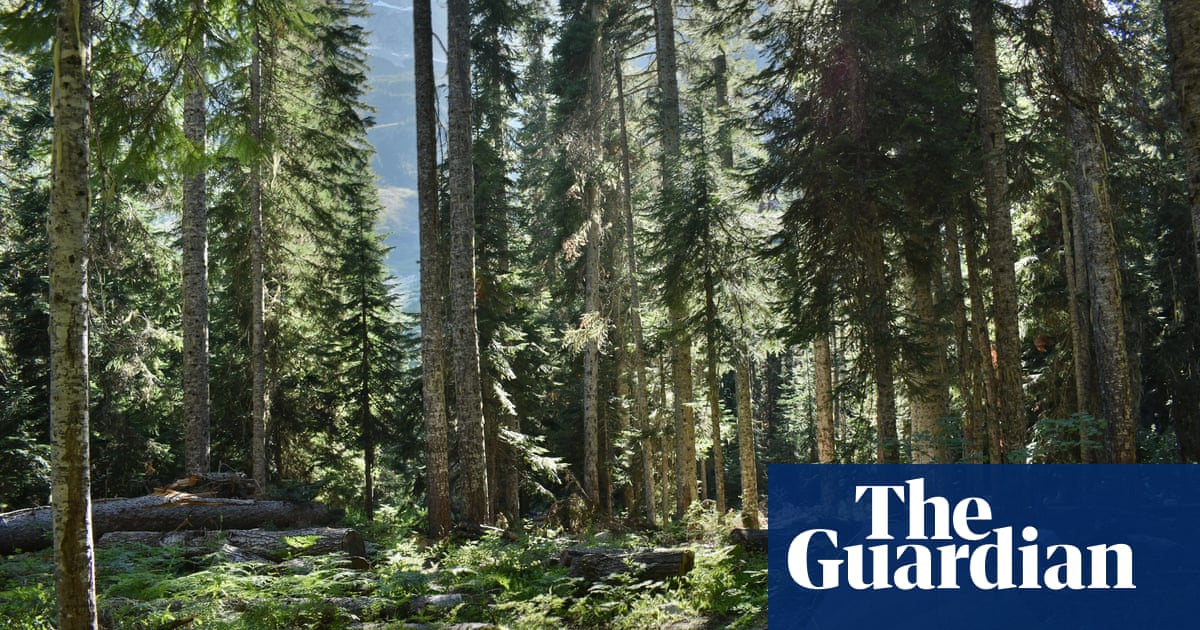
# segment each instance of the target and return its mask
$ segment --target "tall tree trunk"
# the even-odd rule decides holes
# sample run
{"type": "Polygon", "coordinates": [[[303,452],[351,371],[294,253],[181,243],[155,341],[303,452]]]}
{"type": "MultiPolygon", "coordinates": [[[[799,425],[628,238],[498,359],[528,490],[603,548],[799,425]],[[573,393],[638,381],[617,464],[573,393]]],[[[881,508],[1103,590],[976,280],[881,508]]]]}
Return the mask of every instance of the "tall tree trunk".
{"type": "MultiPolygon", "coordinates": [[[[617,416],[617,434],[623,440],[629,436],[633,426],[631,416],[632,409],[628,403],[632,394],[632,381],[634,377],[631,365],[628,339],[624,336],[629,332],[623,311],[619,307],[615,312],[613,329],[617,332],[615,382],[617,399],[620,403],[617,416]]],[[[626,453],[617,453],[612,461],[613,466],[627,462],[625,479],[620,485],[622,503],[632,518],[636,518],[636,494],[639,489],[635,481],[638,475],[638,464],[626,448],[626,453]]]]}
{"type": "Polygon", "coordinates": [[[885,245],[883,235],[877,228],[864,235],[864,252],[865,258],[866,288],[862,305],[865,313],[872,363],[872,375],[876,391],[877,453],[877,463],[894,464],[900,463],[900,444],[897,431],[896,397],[893,360],[894,346],[891,330],[891,315],[888,303],[885,257],[885,245]]]}
{"type": "Polygon", "coordinates": [[[1102,9],[1091,0],[1057,0],[1053,4],[1053,25],[1066,113],[1067,132],[1074,150],[1073,170],[1071,179],[1078,206],[1081,229],[1079,235],[1085,246],[1094,343],[1099,373],[1104,415],[1108,423],[1114,463],[1136,463],[1136,422],[1133,414],[1129,359],[1126,343],[1120,272],[1107,179],[1107,169],[1100,132],[1099,107],[1101,84],[1094,61],[1100,57],[1099,32],[1102,9]]]}
{"type": "MultiPolygon", "coordinates": [[[[583,379],[584,448],[583,487],[590,508],[597,511],[601,504],[599,462],[599,344],[594,335],[589,334],[584,350],[583,379]]],[[[599,164],[588,164],[584,198],[586,217],[585,275],[584,322],[600,318],[600,262],[601,218],[599,164]]],[[[590,7],[590,15],[595,26],[588,62],[590,71],[588,77],[589,108],[586,114],[588,121],[586,134],[589,147],[587,155],[601,156],[602,92],[602,0],[594,0],[590,7]]]]}
{"type": "Polygon", "coordinates": [[[813,343],[814,367],[814,378],[816,405],[818,462],[825,464],[835,463],[836,459],[833,402],[833,394],[830,345],[827,334],[818,334],[813,343]]]}
{"type": "Polygon", "coordinates": [[[414,40],[420,265],[420,288],[423,416],[424,416],[428,523],[429,535],[439,538],[449,533],[451,526],[451,503],[449,482],[447,409],[445,393],[445,295],[447,287],[447,274],[442,221],[439,215],[436,127],[437,123],[430,0],[414,0],[414,40]]]}
{"type": "Polygon", "coordinates": [[[743,343],[737,352],[736,363],[737,418],[738,430],[743,527],[747,529],[758,529],[760,525],[758,506],[757,473],[752,402],[751,359],[748,347],[743,343]]]}
{"type": "Polygon", "coordinates": [[[964,235],[968,285],[968,290],[971,306],[971,340],[975,349],[973,365],[976,382],[982,385],[982,391],[986,404],[983,408],[983,423],[986,427],[988,456],[990,464],[1004,463],[1004,452],[1000,425],[995,414],[997,407],[997,383],[989,338],[978,255],[978,242],[975,229],[975,216],[969,216],[966,223],[964,235]]]}
{"type": "Polygon", "coordinates": [[[360,305],[359,319],[360,337],[358,341],[359,347],[359,377],[357,403],[359,410],[359,429],[364,451],[364,513],[368,521],[373,520],[375,506],[374,485],[374,472],[376,456],[376,442],[377,438],[374,418],[371,408],[371,357],[372,353],[370,333],[370,304],[365,279],[360,284],[360,293],[358,297],[360,305]]]}
{"type": "Polygon", "coordinates": [[[91,516],[88,395],[88,219],[90,210],[89,155],[91,89],[89,83],[92,6],[88,0],[62,0],[57,13],[54,58],[52,182],[49,221],[51,483],[56,603],[59,629],[98,628],[91,516]]]}
{"type": "Polygon", "coordinates": [[[714,485],[717,514],[724,514],[726,510],[724,476],[724,455],[721,434],[721,415],[718,364],[717,314],[713,273],[712,268],[706,268],[704,276],[705,310],[707,398],[709,409],[713,447],[714,485]]]}
{"type": "Polygon", "coordinates": [[[958,374],[964,407],[965,421],[963,425],[963,447],[961,455],[965,463],[982,463],[984,446],[987,442],[985,415],[982,408],[987,402],[979,394],[982,387],[975,375],[973,367],[976,363],[970,341],[970,333],[964,300],[965,296],[957,219],[950,217],[946,225],[946,244],[949,282],[948,293],[956,335],[956,346],[958,374]]]}
{"type": "MultiPolygon", "coordinates": [[[[658,441],[659,463],[659,476],[661,485],[660,494],[662,502],[660,511],[664,527],[671,516],[671,472],[674,468],[673,458],[674,450],[668,448],[665,429],[665,420],[661,420],[657,423],[656,430],[659,436],[658,441]]],[[[658,410],[666,409],[668,376],[663,355],[661,353],[658,358],[659,383],[658,404],[658,410]]]]}
{"type": "MultiPolygon", "coordinates": [[[[252,305],[251,326],[252,418],[252,475],[262,489],[266,489],[268,478],[267,441],[269,417],[269,405],[266,376],[264,243],[263,224],[264,203],[261,157],[252,162],[249,179],[251,236],[251,299],[252,305]]],[[[256,23],[252,37],[254,50],[250,68],[251,112],[251,135],[257,144],[263,141],[264,100],[262,85],[262,35],[256,23]]]]}
{"type": "Polygon", "coordinates": [[[715,102],[718,112],[717,151],[722,168],[730,171],[734,165],[733,141],[731,128],[728,118],[729,97],[728,92],[728,67],[727,56],[723,50],[713,59],[713,78],[715,94],[715,102]]]}
{"type": "MultiPolygon", "coordinates": [[[[692,406],[693,398],[691,348],[691,333],[686,330],[687,312],[685,299],[681,298],[668,306],[668,317],[675,344],[672,363],[676,438],[676,515],[681,517],[697,497],[695,434],[695,415],[692,406]]],[[[672,0],[655,0],[657,69],[660,92],[660,121],[662,133],[662,192],[665,199],[671,199],[678,171],[677,162],[680,158],[680,112],[674,24],[674,8],[672,0]]]]}
{"type": "Polygon", "coordinates": [[[183,281],[182,325],[183,329],[182,376],[185,447],[185,473],[207,473],[210,466],[210,396],[208,366],[208,266],[206,163],[206,84],[203,62],[205,54],[205,0],[193,0],[191,33],[184,59],[184,135],[192,147],[183,179],[183,204],[181,221],[183,281]]]}
{"type": "Polygon", "coordinates": [[[917,263],[910,263],[913,297],[913,305],[918,330],[917,337],[920,344],[927,354],[919,358],[919,365],[910,365],[910,375],[914,382],[910,396],[912,427],[912,442],[911,459],[913,464],[945,463],[940,422],[947,412],[947,404],[944,387],[945,373],[943,343],[936,333],[939,323],[937,318],[932,285],[931,271],[928,266],[917,263]]]}
{"type": "MultiPolygon", "coordinates": [[[[1200,6],[1190,0],[1163,0],[1162,4],[1170,57],[1171,75],[1182,125],[1188,173],[1188,191],[1192,233],[1191,238],[1196,268],[1200,272],[1200,6]]],[[[1195,461],[1200,455],[1200,424],[1194,419],[1196,414],[1176,408],[1175,419],[1184,461],[1195,461]]],[[[1191,376],[1193,384],[1200,376],[1199,341],[1193,341],[1191,376]]],[[[1194,331],[1198,326],[1193,319],[1189,324],[1194,331]]]]}
{"type": "Polygon", "coordinates": [[[622,201],[630,306],[630,324],[633,341],[633,351],[631,359],[636,377],[634,392],[634,409],[636,426],[643,437],[640,441],[641,473],[645,496],[644,506],[647,523],[654,524],[656,519],[653,464],[651,456],[652,440],[648,437],[651,432],[647,398],[649,385],[646,373],[645,346],[641,318],[640,295],[632,195],[632,179],[625,103],[624,78],[621,63],[614,63],[618,101],[619,133],[622,153],[621,170],[623,192],[622,201]]]}
{"type": "Polygon", "coordinates": [[[450,260],[449,264],[451,341],[455,376],[455,407],[460,449],[463,520],[474,523],[490,523],[492,518],[488,493],[485,428],[482,405],[480,359],[476,310],[474,186],[473,179],[470,43],[471,16],[469,0],[449,0],[447,4],[449,37],[448,46],[449,123],[448,130],[450,260]]]}
{"type": "Polygon", "coordinates": [[[375,437],[367,434],[364,438],[364,513],[368,521],[373,521],[375,506],[375,497],[374,474],[376,455],[376,448],[375,437]]]}
{"type": "Polygon", "coordinates": [[[676,514],[680,518],[697,498],[695,428],[695,412],[692,406],[693,398],[692,358],[691,349],[692,341],[690,332],[686,330],[686,312],[681,306],[669,307],[668,319],[676,341],[672,353],[673,412],[675,427],[676,514]]]}
{"type": "MultiPolygon", "coordinates": [[[[707,268],[705,275],[706,320],[709,349],[708,365],[708,392],[710,412],[712,423],[716,502],[718,514],[725,514],[726,508],[724,472],[725,468],[723,443],[720,431],[721,422],[720,387],[717,360],[716,327],[717,319],[712,268],[707,268]]],[[[722,169],[728,172],[732,171],[734,164],[731,128],[727,120],[728,96],[728,67],[726,54],[722,51],[713,60],[715,100],[719,116],[717,150],[722,169]]]]}
{"type": "MultiPolygon", "coordinates": [[[[1100,407],[1097,389],[1086,294],[1084,290],[1087,285],[1087,270],[1082,264],[1084,256],[1082,239],[1078,237],[1079,229],[1079,212],[1070,208],[1075,204],[1068,198],[1068,191],[1061,191],[1060,196],[1060,212],[1064,243],[1064,274],[1066,278],[1073,362],[1074,390],[1077,411],[1093,417],[1098,416],[1100,407]]],[[[1087,427],[1081,427],[1080,440],[1080,463],[1096,463],[1102,460],[1103,454],[1095,451],[1098,444],[1089,444],[1094,438],[1087,427]]]]}
{"type": "MultiPolygon", "coordinates": [[[[589,335],[584,348],[583,376],[584,450],[583,486],[589,506],[594,510],[600,507],[599,471],[598,467],[599,447],[599,390],[599,344],[594,335],[589,335]]],[[[600,238],[598,186],[593,182],[588,185],[585,201],[588,205],[587,228],[587,243],[585,247],[585,289],[584,322],[600,317],[600,252],[599,242],[600,238]]]]}
{"type": "Polygon", "coordinates": [[[974,44],[974,68],[978,99],[979,129],[984,158],[984,179],[988,219],[987,240],[992,273],[997,389],[996,401],[999,406],[994,412],[1002,430],[1006,462],[1021,463],[1025,462],[1026,432],[1024,397],[1021,382],[1020,334],[1018,318],[1018,302],[1010,204],[1008,197],[1008,176],[1005,158],[1006,146],[1003,118],[1003,105],[992,21],[993,0],[972,0],[970,11],[974,44]]]}
{"type": "Polygon", "coordinates": [[[1192,243],[1198,269],[1200,269],[1200,6],[1192,0],[1162,0],[1162,6],[1170,56],[1171,76],[1183,129],[1185,153],[1188,171],[1188,187],[1192,234],[1192,243]]]}

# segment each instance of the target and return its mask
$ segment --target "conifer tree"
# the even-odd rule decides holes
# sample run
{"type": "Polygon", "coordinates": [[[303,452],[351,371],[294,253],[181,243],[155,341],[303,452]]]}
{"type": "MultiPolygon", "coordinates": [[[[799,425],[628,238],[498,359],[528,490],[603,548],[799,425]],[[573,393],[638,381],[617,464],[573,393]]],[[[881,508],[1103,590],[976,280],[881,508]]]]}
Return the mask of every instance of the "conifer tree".
{"type": "MultiPolygon", "coordinates": [[[[264,190],[263,157],[254,156],[249,167],[250,263],[251,302],[250,327],[251,344],[249,357],[252,383],[251,441],[251,464],[252,476],[261,488],[266,488],[268,483],[268,458],[267,448],[270,406],[267,378],[265,293],[264,190]]],[[[258,11],[262,3],[255,2],[251,10],[254,17],[251,36],[252,54],[249,71],[249,136],[258,147],[261,155],[267,154],[261,148],[264,138],[264,121],[267,98],[264,94],[263,77],[265,40],[258,11]]]]}
{"type": "Polygon", "coordinates": [[[433,38],[429,0],[414,0],[414,58],[415,62],[419,221],[421,269],[420,273],[422,385],[427,486],[428,532],[438,538],[448,533],[451,527],[448,430],[445,377],[445,295],[447,286],[446,255],[444,249],[443,222],[439,216],[436,127],[436,96],[433,66],[433,38]]]}
{"type": "Polygon", "coordinates": [[[997,401],[1000,407],[994,411],[1003,431],[1005,461],[1024,463],[1026,446],[1024,396],[1021,383],[1020,333],[1018,322],[1018,305],[1010,203],[1006,162],[1006,141],[993,20],[993,0],[972,0],[970,10],[974,56],[975,79],[978,97],[979,133],[983,155],[983,171],[988,221],[988,245],[993,285],[992,299],[996,337],[997,401]]]}
{"type": "MultiPolygon", "coordinates": [[[[676,283],[684,278],[667,275],[666,299],[671,330],[672,384],[675,434],[676,517],[681,517],[697,498],[695,428],[692,373],[692,337],[687,327],[689,294],[676,283]]],[[[675,9],[672,0],[655,0],[655,43],[659,99],[658,108],[661,141],[660,184],[661,198],[659,202],[662,213],[666,218],[684,209],[683,202],[677,190],[681,152],[681,116],[675,34],[675,9]]],[[[669,231],[677,228],[669,219],[663,219],[661,229],[669,231]]]]}
{"type": "Polygon", "coordinates": [[[476,298],[474,188],[472,160],[472,104],[470,46],[471,19],[468,0],[452,0],[448,3],[449,113],[447,155],[448,168],[450,260],[449,314],[455,381],[455,404],[458,440],[460,449],[463,519],[475,523],[491,523],[492,517],[488,489],[485,426],[482,404],[476,298]]]}
{"type": "Polygon", "coordinates": [[[194,0],[191,5],[191,15],[183,61],[184,109],[184,133],[191,147],[184,169],[182,226],[183,236],[183,296],[182,319],[184,328],[183,363],[184,432],[185,436],[185,470],[190,473],[208,473],[210,452],[209,421],[208,266],[206,156],[207,83],[204,70],[207,15],[205,0],[194,0]]]}
{"type": "Polygon", "coordinates": [[[1195,3],[1184,0],[1162,0],[1162,7],[1168,39],[1171,68],[1171,75],[1183,129],[1185,154],[1188,173],[1188,185],[1194,249],[1197,260],[1197,267],[1200,268],[1200,44],[1194,35],[1200,30],[1200,9],[1195,3]]]}
{"type": "Polygon", "coordinates": [[[1101,7],[1090,0],[1057,0],[1052,5],[1052,17],[1057,56],[1057,78],[1064,97],[1066,113],[1066,129],[1073,146],[1072,188],[1078,205],[1081,229],[1079,235],[1085,246],[1088,286],[1092,309],[1093,342],[1096,349],[1105,419],[1109,422],[1112,455],[1115,463],[1136,463],[1136,434],[1122,298],[1122,281],[1118,262],[1112,210],[1102,143],[1098,136],[1101,78],[1093,62],[1100,57],[1102,38],[1100,23],[1101,7]]]}
{"type": "Polygon", "coordinates": [[[56,22],[53,95],[54,137],[49,222],[50,338],[51,486],[57,617],[58,627],[68,630],[98,627],[92,533],[89,442],[88,303],[88,220],[91,202],[90,177],[90,81],[92,6],[88,0],[64,0],[59,6],[56,22]]]}
{"type": "Polygon", "coordinates": [[[408,351],[404,348],[397,296],[391,292],[384,269],[385,250],[375,229],[380,207],[370,168],[371,151],[365,135],[371,123],[364,100],[366,89],[366,35],[355,20],[363,18],[367,9],[361,0],[329,0],[315,6],[317,55],[313,126],[305,133],[312,145],[326,147],[311,164],[318,185],[325,190],[327,221],[334,230],[332,259],[338,262],[333,283],[337,289],[336,318],[331,327],[337,340],[332,356],[343,368],[342,386],[352,395],[349,415],[364,455],[364,514],[373,519],[375,504],[374,479],[381,440],[395,424],[395,386],[403,379],[403,365],[408,351]]]}
{"type": "Polygon", "coordinates": [[[893,198],[882,189],[892,169],[887,151],[894,146],[899,100],[884,92],[899,54],[885,50],[905,41],[892,7],[870,0],[847,0],[810,13],[797,10],[770,17],[756,29],[774,61],[762,74],[759,132],[764,134],[768,154],[757,167],[751,191],[763,198],[783,193],[792,197],[783,210],[780,229],[769,251],[781,266],[780,286],[786,293],[787,330],[796,342],[809,340],[835,308],[843,308],[862,344],[859,361],[875,387],[878,462],[899,463],[894,362],[897,346],[893,331],[892,278],[887,234],[894,222],[893,198]]]}

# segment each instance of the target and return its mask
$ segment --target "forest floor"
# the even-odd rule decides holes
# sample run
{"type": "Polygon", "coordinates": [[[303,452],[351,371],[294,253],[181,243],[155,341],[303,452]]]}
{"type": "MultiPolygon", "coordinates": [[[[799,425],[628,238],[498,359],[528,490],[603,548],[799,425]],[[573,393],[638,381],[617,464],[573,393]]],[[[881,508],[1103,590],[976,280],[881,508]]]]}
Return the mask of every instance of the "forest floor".
{"type": "MultiPolygon", "coordinates": [[[[298,557],[280,564],[240,561],[219,549],[199,557],[182,549],[131,544],[100,548],[97,552],[97,589],[103,627],[136,630],[187,628],[260,630],[297,628],[382,630],[395,628],[516,629],[609,628],[694,630],[720,628],[759,630],[766,628],[767,583],[765,554],[748,553],[728,543],[729,527],[709,511],[663,530],[619,533],[608,530],[575,535],[550,527],[533,528],[508,540],[492,532],[479,540],[456,540],[431,545],[414,532],[412,519],[393,513],[359,529],[369,541],[370,569],[353,570],[344,556],[298,557]],[[589,584],[571,576],[558,560],[564,549],[571,548],[688,548],[695,553],[695,567],[683,578],[638,582],[626,576],[589,584]]],[[[0,628],[53,629],[54,603],[52,552],[48,550],[0,558],[0,628]]]]}

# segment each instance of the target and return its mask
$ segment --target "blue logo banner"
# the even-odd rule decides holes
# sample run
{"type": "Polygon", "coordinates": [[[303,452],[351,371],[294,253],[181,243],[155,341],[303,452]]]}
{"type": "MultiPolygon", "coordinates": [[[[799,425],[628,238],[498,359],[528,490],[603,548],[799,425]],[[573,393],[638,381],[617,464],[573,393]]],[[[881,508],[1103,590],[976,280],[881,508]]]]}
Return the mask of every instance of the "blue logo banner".
{"type": "Polygon", "coordinates": [[[772,629],[824,630],[886,628],[890,630],[942,628],[1029,630],[1164,628],[1200,628],[1195,609],[1200,597],[1200,466],[934,465],[773,465],[769,467],[769,624],[772,629]]]}

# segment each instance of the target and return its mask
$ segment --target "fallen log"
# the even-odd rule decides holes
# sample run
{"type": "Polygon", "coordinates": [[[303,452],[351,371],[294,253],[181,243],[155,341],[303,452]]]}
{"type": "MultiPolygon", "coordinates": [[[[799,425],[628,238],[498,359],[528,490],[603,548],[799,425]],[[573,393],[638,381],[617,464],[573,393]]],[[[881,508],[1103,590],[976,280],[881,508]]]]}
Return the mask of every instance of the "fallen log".
{"type": "MultiPolygon", "coordinates": [[[[335,519],[333,514],[322,504],[263,500],[202,497],[186,493],[165,490],[143,497],[100,500],[92,504],[93,536],[98,538],[109,532],[122,531],[170,531],[184,529],[250,529],[269,525],[280,528],[330,525],[335,519]]],[[[49,507],[39,507],[0,514],[0,556],[19,551],[37,551],[51,546],[51,512],[49,507]]]]}
{"type": "Polygon", "coordinates": [[[744,529],[738,528],[733,530],[730,535],[731,542],[750,552],[766,552],[768,549],[768,530],[764,529],[744,529]]]}
{"type": "Polygon", "coordinates": [[[167,486],[166,490],[189,493],[195,496],[229,498],[254,498],[262,496],[262,491],[255,479],[246,477],[243,473],[231,472],[229,473],[194,473],[167,486]]]}
{"type": "Polygon", "coordinates": [[[566,549],[560,557],[561,564],[570,568],[569,576],[578,577],[590,582],[602,581],[616,574],[628,574],[636,580],[662,581],[674,577],[680,577],[690,572],[694,566],[694,553],[691,549],[639,551],[620,549],[566,549]]]}
{"type": "Polygon", "coordinates": [[[355,529],[321,527],[275,531],[259,529],[219,530],[187,530],[167,532],[147,531],[118,531],[106,533],[98,539],[97,545],[101,547],[125,543],[136,543],[150,546],[179,547],[193,551],[191,555],[199,555],[215,551],[226,545],[266,561],[278,563],[295,556],[312,556],[343,552],[352,558],[366,558],[365,540],[355,529]]]}

